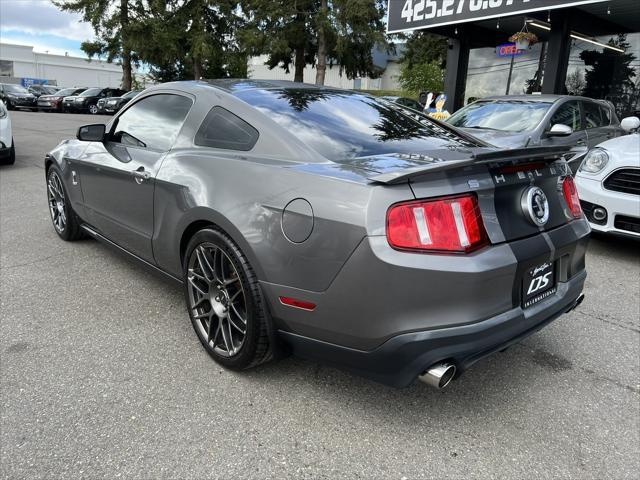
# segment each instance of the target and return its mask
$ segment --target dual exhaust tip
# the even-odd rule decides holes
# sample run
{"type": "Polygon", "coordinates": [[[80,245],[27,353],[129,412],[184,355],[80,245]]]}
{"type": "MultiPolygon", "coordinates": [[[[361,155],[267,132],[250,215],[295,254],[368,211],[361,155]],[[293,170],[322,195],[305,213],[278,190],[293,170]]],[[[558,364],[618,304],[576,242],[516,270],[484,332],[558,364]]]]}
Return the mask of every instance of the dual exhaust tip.
{"type": "Polygon", "coordinates": [[[440,363],[434,365],[431,367],[418,377],[421,381],[439,390],[443,389],[448,386],[455,376],[456,370],[456,365],[449,363],[440,363]]]}

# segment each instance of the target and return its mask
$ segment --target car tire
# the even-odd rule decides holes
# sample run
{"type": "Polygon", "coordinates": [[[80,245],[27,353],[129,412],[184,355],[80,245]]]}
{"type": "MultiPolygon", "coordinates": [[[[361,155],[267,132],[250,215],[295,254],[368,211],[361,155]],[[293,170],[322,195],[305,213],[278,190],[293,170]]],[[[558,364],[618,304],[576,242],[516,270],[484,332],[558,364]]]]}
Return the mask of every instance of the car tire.
{"type": "Polygon", "coordinates": [[[80,220],[75,213],[70,205],[68,193],[62,180],[63,176],[60,170],[57,166],[53,165],[48,169],[46,178],[47,182],[47,193],[48,205],[54,229],[60,238],[66,241],[72,241],[77,240],[83,237],[83,233],[80,227],[80,220]]]}
{"type": "Polygon", "coordinates": [[[12,137],[12,143],[10,148],[8,157],[5,159],[0,160],[0,164],[3,165],[13,165],[15,162],[15,145],[12,137]]]}
{"type": "Polygon", "coordinates": [[[7,100],[6,102],[6,106],[7,110],[14,110],[14,107],[10,100],[7,100]]]}
{"type": "Polygon", "coordinates": [[[90,105],[88,108],[89,113],[93,115],[94,115],[98,114],[98,110],[97,105],[90,105]]]}
{"type": "Polygon", "coordinates": [[[271,321],[261,289],[253,269],[244,254],[227,234],[216,228],[207,228],[197,232],[188,243],[183,260],[183,276],[185,299],[194,330],[208,354],[218,363],[227,368],[234,370],[242,370],[256,366],[273,358],[270,339],[271,321]]]}

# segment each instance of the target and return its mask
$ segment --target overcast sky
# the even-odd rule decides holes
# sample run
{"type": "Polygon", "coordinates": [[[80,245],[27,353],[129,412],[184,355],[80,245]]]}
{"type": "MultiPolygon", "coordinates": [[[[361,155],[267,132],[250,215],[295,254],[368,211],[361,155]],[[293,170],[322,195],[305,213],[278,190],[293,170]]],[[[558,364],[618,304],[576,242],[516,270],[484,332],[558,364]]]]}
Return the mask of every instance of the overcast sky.
{"type": "Polygon", "coordinates": [[[79,15],[61,11],[48,0],[0,0],[0,42],[34,46],[36,51],[63,54],[67,52],[73,56],[85,56],[80,49],[81,42],[93,38],[93,32],[90,24],[82,22],[79,15]]]}

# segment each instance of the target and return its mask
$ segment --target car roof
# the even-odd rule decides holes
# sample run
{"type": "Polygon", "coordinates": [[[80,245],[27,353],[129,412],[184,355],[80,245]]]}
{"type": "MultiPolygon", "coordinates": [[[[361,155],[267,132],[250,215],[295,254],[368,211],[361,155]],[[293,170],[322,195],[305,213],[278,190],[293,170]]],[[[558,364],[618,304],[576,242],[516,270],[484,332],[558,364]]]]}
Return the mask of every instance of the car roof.
{"type": "Polygon", "coordinates": [[[528,94],[524,94],[520,95],[508,95],[484,97],[475,101],[504,100],[537,102],[550,103],[554,103],[558,101],[566,99],[581,100],[600,101],[591,98],[571,95],[547,94],[538,95],[528,94]]]}
{"type": "Polygon", "coordinates": [[[248,90],[272,90],[295,89],[334,91],[338,91],[352,93],[356,93],[353,91],[305,83],[282,80],[231,79],[217,79],[213,80],[198,80],[169,82],[148,88],[148,91],[167,88],[175,88],[188,93],[195,93],[203,88],[209,88],[222,90],[233,95],[248,90]]]}

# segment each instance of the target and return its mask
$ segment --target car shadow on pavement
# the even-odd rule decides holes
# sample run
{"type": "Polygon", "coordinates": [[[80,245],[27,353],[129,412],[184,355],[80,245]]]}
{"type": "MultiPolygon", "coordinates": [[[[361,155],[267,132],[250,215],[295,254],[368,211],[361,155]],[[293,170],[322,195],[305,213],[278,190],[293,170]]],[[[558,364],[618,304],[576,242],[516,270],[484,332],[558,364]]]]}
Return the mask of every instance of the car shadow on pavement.
{"type": "MultiPolygon", "coordinates": [[[[204,377],[222,374],[250,390],[257,389],[265,396],[285,392],[293,398],[325,402],[348,409],[352,408],[378,418],[387,418],[394,422],[423,422],[425,414],[444,423],[452,415],[483,416],[515,408],[525,408],[533,395],[540,394],[536,389],[562,388],[561,384],[577,374],[571,361],[563,357],[556,344],[552,344],[544,335],[537,334],[501,353],[497,353],[477,363],[444,390],[438,391],[416,380],[410,387],[398,389],[374,382],[344,370],[290,356],[241,372],[223,370],[204,352],[193,332],[193,343],[187,350],[195,352],[192,362],[210,366],[210,372],[204,377]]],[[[145,275],[154,271],[130,260],[121,253],[99,244],[106,251],[117,269],[128,270],[127,274],[145,281],[145,288],[164,290],[166,296],[178,299],[182,288],[158,273],[145,275]]],[[[192,328],[185,309],[183,316],[157,327],[166,330],[158,333],[158,338],[181,338],[192,328]]],[[[633,246],[625,244],[617,254],[636,256],[633,246]]],[[[155,322],[150,316],[147,322],[155,322]]],[[[300,405],[291,408],[305,408],[300,405]]]]}
{"type": "Polygon", "coordinates": [[[640,239],[631,238],[620,236],[600,233],[592,231],[590,239],[589,254],[598,254],[616,258],[622,261],[637,261],[640,257],[640,239]]]}

